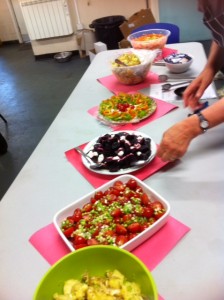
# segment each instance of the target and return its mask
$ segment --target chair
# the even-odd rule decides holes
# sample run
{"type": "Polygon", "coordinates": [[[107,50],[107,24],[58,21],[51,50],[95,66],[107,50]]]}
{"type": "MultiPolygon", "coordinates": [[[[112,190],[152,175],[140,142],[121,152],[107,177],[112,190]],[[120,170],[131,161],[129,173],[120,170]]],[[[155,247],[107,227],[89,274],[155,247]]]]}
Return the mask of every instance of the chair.
{"type": "Polygon", "coordinates": [[[169,37],[168,36],[167,44],[178,43],[179,43],[180,39],[180,30],[178,26],[174,24],[170,23],[150,23],[152,24],[147,24],[139,27],[133,30],[132,33],[137,32],[142,30],[153,29],[165,29],[170,30],[171,33],[169,37]]]}

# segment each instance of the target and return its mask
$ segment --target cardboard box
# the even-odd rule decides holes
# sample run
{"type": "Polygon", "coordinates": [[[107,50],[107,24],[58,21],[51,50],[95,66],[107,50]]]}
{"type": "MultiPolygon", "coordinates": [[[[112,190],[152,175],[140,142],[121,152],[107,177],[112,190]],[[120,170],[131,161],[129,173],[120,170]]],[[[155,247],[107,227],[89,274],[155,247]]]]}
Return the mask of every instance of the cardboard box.
{"type": "Polygon", "coordinates": [[[143,9],[138,12],[132,15],[128,20],[123,22],[119,27],[125,39],[134,29],[135,29],[141,26],[152,23],[156,23],[156,21],[150,9],[143,9]]]}

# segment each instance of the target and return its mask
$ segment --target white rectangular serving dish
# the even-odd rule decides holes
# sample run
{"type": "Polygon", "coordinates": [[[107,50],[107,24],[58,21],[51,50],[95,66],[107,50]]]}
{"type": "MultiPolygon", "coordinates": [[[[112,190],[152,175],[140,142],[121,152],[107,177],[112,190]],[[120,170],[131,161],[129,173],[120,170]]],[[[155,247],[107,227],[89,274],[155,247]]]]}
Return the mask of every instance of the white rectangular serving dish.
{"type": "Polygon", "coordinates": [[[123,175],[117,177],[105,184],[89,193],[76,201],[57,212],[53,218],[53,222],[59,234],[65,243],[71,251],[75,251],[75,250],[72,244],[64,235],[60,228],[62,221],[67,217],[73,213],[76,208],[82,208],[84,204],[88,203],[91,197],[93,197],[96,192],[101,191],[106,191],[110,187],[117,181],[119,180],[125,183],[130,179],[136,180],[138,184],[143,190],[147,194],[148,194],[153,201],[157,200],[161,202],[166,210],[165,214],[149,227],[132,239],[120,247],[129,251],[133,250],[136,247],[142,243],[158,231],[166,223],[170,213],[170,206],[168,202],[161,196],[142,181],[132,175],[127,174],[123,175]]]}

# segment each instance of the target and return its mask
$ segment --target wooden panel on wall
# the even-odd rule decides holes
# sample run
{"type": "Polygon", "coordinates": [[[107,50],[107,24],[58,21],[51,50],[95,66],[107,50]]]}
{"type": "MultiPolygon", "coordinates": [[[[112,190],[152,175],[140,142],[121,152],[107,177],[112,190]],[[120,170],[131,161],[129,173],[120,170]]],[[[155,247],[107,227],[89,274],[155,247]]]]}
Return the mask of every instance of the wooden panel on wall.
{"type": "Polygon", "coordinates": [[[0,40],[3,41],[11,41],[19,39],[17,37],[17,36],[13,22],[7,5],[6,0],[1,0],[0,3],[0,40]]]}

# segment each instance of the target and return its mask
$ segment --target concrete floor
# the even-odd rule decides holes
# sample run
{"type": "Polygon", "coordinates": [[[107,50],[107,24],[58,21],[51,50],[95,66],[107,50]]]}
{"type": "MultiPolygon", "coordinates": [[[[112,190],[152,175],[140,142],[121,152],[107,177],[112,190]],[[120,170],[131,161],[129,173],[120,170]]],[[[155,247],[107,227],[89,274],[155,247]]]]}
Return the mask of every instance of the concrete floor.
{"type": "MultiPolygon", "coordinates": [[[[0,112],[9,122],[7,127],[0,118],[0,132],[6,139],[8,143],[8,152],[0,157],[0,199],[1,199],[33,151],[63,105],[89,65],[89,58],[80,58],[78,54],[72,57],[71,62],[61,63],[57,63],[53,58],[45,60],[35,60],[32,50],[29,46],[22,46],[16,44],[12,45],[0,45],[0,112]]],[[[203,44],[207,53],[210,46],[210,41],[205,41],[203,44]]]]}
{"type": "Polygon", "coordinates": [[[62,63],[58,63],[52,58],[37,60],[34,58],[32,50],[30,46],[21,46],[17,44],[0,45],[0,112],[8,122],[7,127],[0,118],[0,132],[6,139],[8,143],[8,152],[0,157],[0,199],[1,199],[31,154],[65,102],[89,65],[89,57],[84,58],[80,58],[78,54],[73,56],[70,62],[62,63]]]}

